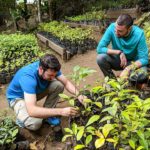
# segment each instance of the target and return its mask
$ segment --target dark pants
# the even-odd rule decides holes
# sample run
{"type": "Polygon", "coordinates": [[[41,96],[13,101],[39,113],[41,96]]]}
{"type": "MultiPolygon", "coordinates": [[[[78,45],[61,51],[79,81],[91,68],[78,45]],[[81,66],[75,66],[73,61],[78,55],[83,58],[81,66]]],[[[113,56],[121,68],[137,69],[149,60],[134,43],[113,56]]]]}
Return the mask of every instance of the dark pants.
{"type": "MultiPolygon", "coordinates": [[[[117,71],[122,70],[124,69],[120,66],[120,62],[121,63],[119,55],[113,55],[103,54],[99,54],[97,57],[97,63],[99,66],[105,77],[106,76],[107,76],[111,78],[114,78],[115,76],[112,70],[112,69],[117,71]]],[[[142,83],[147,82],[148,77],[148,73],[147,68],[145,65],[144,67],[142,67],[136,70],[130,72],[129,79],[132,83],[142,83]]],[[[131,64],[131,61],[128,61],[127,64],[127,66],[131,64]]]]}

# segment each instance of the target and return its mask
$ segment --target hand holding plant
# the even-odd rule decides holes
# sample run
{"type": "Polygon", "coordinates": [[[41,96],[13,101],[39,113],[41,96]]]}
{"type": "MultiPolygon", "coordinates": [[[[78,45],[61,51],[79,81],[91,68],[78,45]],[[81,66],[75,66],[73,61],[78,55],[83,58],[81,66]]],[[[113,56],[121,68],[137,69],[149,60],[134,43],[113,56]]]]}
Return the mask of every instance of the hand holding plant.
{"type": "Polygon", "coordinates": [[[64,107],[61,113],[62,116],[76,116],[78,113],[78,109],[73,107],[66,107],[65,109],[64,107]]]}
{"type": "Polygon", "coordinates": [[[80,95],[77,97],[80,103],[84,105],[84,100],[87,99],[87,96],[83,95],[80,95]]]}

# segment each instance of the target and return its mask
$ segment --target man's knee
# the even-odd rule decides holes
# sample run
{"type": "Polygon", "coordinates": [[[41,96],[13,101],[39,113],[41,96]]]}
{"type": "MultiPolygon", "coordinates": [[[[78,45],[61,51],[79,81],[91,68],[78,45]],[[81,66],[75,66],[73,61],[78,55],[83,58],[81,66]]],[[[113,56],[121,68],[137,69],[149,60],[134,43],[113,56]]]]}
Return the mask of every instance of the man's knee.
{"type": "Polygon", "coordinates": [[[63,92],[64,90],[64,85],[59,81],[56,80],[52,82],[49,87],[49,92],[56,92],[54,91],[63,92]]]}
{"type": "Polygon", "coordinates": [[[106,60],[106,58],[109,56],[106,54],[99,54],[97,57],[97,64],[100,66],[105,64],[106,60]]]}
{"type": "Polygon", "coordinates": [[[44,119],[30,117],[24,122],[25,129],[26,128],[30,130],[35,131],[39,129],[42,125],[42,120],[44,119]]]}

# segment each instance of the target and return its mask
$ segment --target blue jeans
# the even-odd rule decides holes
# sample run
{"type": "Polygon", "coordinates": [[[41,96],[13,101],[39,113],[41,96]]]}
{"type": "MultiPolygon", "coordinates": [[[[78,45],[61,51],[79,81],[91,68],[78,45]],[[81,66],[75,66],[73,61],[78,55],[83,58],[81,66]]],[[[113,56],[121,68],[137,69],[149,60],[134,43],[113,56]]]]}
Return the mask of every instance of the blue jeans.
{"type": "MultiPolygon", "coordinates": [[[[99,54],[97,57],[97,63],[99,66],[105,77],[106,76],[107,76],[111,78],[115,78],[115,76],[112,70],[112,69],[117,71],[122,70],[124,69],[120,66],[120,62],[121,63],[119,55],[113,55],[103,54],[99,54]]],[[[133,83],[142,83],[147,82],[148,78],[148,74],[147,67],[145,66],[140,68],[135,72],[136,71],[132,71],[130,72],[129,81],[131,81],[133,83]]],[[[127,66],[131,64],[131,61],[128,61],[127,64],[127,66]]]]}

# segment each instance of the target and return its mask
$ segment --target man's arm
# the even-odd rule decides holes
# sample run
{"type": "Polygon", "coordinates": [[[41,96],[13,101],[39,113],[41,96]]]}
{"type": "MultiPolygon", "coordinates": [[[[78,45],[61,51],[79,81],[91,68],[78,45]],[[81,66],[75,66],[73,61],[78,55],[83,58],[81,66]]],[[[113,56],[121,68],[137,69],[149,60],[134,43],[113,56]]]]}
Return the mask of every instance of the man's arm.
{"type": "Polygon", "coordinates": [[[76,96],[78,96],[78,100],[82,103],[84,99],[88,98],[87,97],[82,95],[79,95],[79,93],[78,89],[66,78],[63,74],[59,76],[58,75],[57,80],[59,80],[62,84],[63,82],[63,86],[64,85],[66,90],[70,93],[76,96]]]}
{"type": "Polygon", "coordinates": [[[144,33],[142,33],[141,37],[137,46],[137,56],[138,60],[134,62],[130,65],[126,67],[125,68],[120,75],[120,77],[124,77],[126,78],[129,74],[131,70],[136,69],[137,69],[148,64],[148,49],[145,38],[144,33]]]}
{"type": "Polygon", "coordinates": [[[109,46],[111,39],[112,33],[111,29],[112,31],[112,23],[107,29],[101,39],[97,47],[97,52],[98,54],[107,53],[108,49],[108,44],[109,46]]]}
{"type": "Polygon", "coordinates": [[[30,117],[46,118],[52,116],[68,116],[72,115],[72,116],[77,114],[77,110],[76,109],[72,107],[60,108],[48,108],[37,106],[36,101],[36,96],[37,95],[33,94],[24,93],[25,102],[28,113],[30,117]]]}

